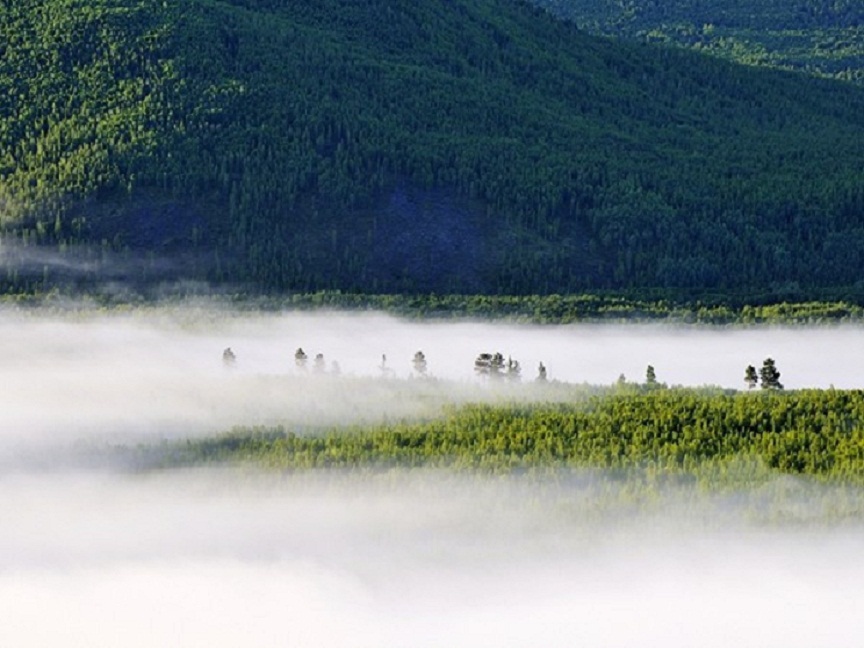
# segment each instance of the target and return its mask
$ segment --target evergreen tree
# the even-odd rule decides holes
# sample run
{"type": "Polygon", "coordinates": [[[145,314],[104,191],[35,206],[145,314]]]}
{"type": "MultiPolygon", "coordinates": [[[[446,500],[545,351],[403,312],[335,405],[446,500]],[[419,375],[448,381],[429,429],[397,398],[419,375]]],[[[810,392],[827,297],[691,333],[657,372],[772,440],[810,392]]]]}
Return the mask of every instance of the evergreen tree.
{"type": "Polygon", "coordinates": [[[492,354],[486,353],[481,353],[476,357],[474,364],[474,371],[480,376],[488,376],[491,370],[492,354]]]}
{"type": "Polygon", "coordinates": [[[386,377],[391,375],[392,371],[387,365],[387,358],[386,354],[382,354],[381,360],[381,364],[379,366],[382,376],[386,377]]]}
{"type": "Polygon", "coordinates": [[[744,379],[746,384],[747,384],[748,390],[752,390],[758,383],[759,378],[756,370],[754,366],[748,365],[745,370],[745,375],[744,379]]]}
{"type": "Polygon", "coordinates": [[[646,385],[651,386],[656,386],[657,382],[655,370],[652,365],[648,365],[646,372],[646,385]]]}
{"type": "Polygon", "coordinates": [[[427,369],[427,365],[424,353],[421,351],[417,351],[414,355],[412,363],[415,372],[422,377],[426,375],[427,369]]]}
{"type": "Polygon", "coordinates": [[[295,364],[298,369],[305,370],[308,357],[302,348],[298,348],[294,355],[295,360],[295,364]]]}
{"type": "Polygon", "coordinates": [[[761,388],[768,390],[783,390],[783,385],[779,382],[780,374],[775,365],[775,362],[771,357],[764,360],[762,368],[759,370],[759,374],[761,382],[761,388]]]}
{"type": "Polygon", "coordinates": [[[223,363],[227,366],[233,366],[236,362],[236,356],[232,349],[229,347],[223,351],[223,363]]]}
{"type": "Polygon", "coordinates": [[[491,368],[490,375],[494,378],[500,378],[504,373],[506,366],[503,354],[497,352],[493,355],[490,370],[491,368]]]}
{"type": "Polygon", "coordinates": [[[323,353],[319,353],[315,356],[314,365],[314,369],[316,373],[324,373],[326,366],[326,362],[323,353]]]}
{"type": "Polygon", "coordinates": [[[539,382],[547,382],[547,371],[545,365],[540,361],[538,368],[538,375],[536,381],[539,382]]]}
{"type": "Polygon", "coordinates": [[[494,354],[488,353],[483,353],[479,354],[474,363],[475,372],[479,375],[494,378],[499,378],[506,367],[506,364],[503,356],[499,351],[494,354]]]}

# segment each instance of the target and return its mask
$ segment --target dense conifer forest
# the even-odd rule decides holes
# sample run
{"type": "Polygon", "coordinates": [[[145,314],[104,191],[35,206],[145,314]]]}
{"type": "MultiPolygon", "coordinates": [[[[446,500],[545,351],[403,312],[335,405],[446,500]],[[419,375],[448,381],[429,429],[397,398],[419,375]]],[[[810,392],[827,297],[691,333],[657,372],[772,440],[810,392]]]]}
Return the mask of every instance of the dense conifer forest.
{"type": "Polygon", "coordinates": [[[534,0],[538,4],[594,33],[650,42],[675,44],[750,65],[777,67],[864,84],[864,6],[856,0],[668,0],[660,3],[655,0],[631,0],[622,2],[606,0],[534,0]]]}
{"type": "Polygon", "coordinates": [[[2,280],[6,293],[90,279],[121,265],[123,280],[133,280],[166,255],[182,260],[168,274],[275,291],[337,290],[367,293],[555,294],[603,290],[662,291],[671,296],[782,294],[797,298],[864,298],[859,269],[864,261],[864,90],[849,84],[733,64],[676,48],[614,42],[589,35],[541,8],[518,0],[456,0],[446,3],[399,0],[301,2],[293,0],[190,0],[184,3],[137,0],[26,0],[0,3],[0,212],[9,262],[2,280]],[[55,251],[68,262],[42,262],[36,248],[55,251]]]}
{"type": "MultiPolygon", "coordinates": [[[[861,391],[809,390],[786,393],[769,389],[742,393],[708,389],[669,389],[662,385],[628,383],[604,390],[571,386],[567,402],[502,406],[475,405],[454,409],[444,418],[423,423],[396,423],[379,426],[334,429],[324,434],[298,434],[287,428],[238,428],[225,436],[164,446],[155,454],[148,448],[139,449],[142,466],[174,466],[212,462],[249,461],[284,470],[317,468],[386,469],[396,467],[435,467],[503,473],[570,468],[597,468],[620,472],[639,471],[650,478],[680,475],[713,486],[754,486],[781,475],[802,475],[827,481],[860,484],[864,473],[864,437],[862,431],[864,396],[861,391]]],[[[560,399],[560,385],[549,392],[560,399]]],[[[522,389],[543,389],[525,384],[522,389]]]]}

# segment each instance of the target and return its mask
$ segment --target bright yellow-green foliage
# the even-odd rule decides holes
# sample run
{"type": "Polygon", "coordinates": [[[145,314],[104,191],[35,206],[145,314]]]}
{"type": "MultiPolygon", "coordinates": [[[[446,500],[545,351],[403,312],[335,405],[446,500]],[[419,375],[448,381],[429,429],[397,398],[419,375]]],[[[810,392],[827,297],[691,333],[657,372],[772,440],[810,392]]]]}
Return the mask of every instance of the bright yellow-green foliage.
{"type": "Polygon", "coordinates": [[[726,393],[701,390],[633,389],[629,392],[590,398],[587,402],[568,404],[493,406],[470,406],[456,410],[440,420],[425,423],[392,425],[360,429],[341,429],[319,436],[299,436],[283,429],[236,429],[226,437],[190,443],[177,454],[184,461],[249,460],[284,469],[348,467],[426,466],[499,471],[585,467],[619,470],[640,469],[656,474],[709,475],[722,481],[723,470],[751,462],[776,473],[803,475],[840,482],[864,483],[864,391],[805,391],[785,393],[726,393]]]}
{"type": "Polygon", "coordinates": [[[38,210],[49,223],[69,204],[96,193],[131,188],[145,168],[154,173],[149,157],[171,146],[174,124],[170,123],[172,109],[176,109],[179,78],[170,55],[171,22],[176,14],[162,3],[113,0],[18,0],[0,3],[0,205],[0,223],[38,210]]]}

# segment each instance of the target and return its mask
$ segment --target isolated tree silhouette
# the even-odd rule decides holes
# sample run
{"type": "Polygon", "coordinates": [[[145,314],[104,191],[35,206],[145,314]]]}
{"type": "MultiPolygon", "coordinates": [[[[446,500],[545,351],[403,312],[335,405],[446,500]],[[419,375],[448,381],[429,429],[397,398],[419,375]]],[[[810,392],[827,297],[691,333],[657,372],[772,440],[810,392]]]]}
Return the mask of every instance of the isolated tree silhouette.
{"type": "Polygon", "coordinates": [[[748,387],[748,390],[752,390],[758,383],[759,378],[756,370],[754,366],[748,365],[745,370],[745,375],[744,380],[748,387]]]}
{"type": "Polygon", "coordinates": [[[380,371],[382,376],[387,377],[391,376],[393,373],[391,369],[387,365],[387,358],[386,354],[382,354],[381,358],[381,362],[379,366],[380,371]]]}
{"type": "Polygon", "coordinates": [[[762,389],[766,389],[783,390],[783,385],[779,382],[780,374],[775,365],[775,361],[771,358],[764,359],[763,365],[759,371],[762,389]]]}
{"type": "Polygon", "coordinates": [[[236,356],[232,349],[229,347],[223,351],[223,363],[227,366],[233,366],[236,361],[236,356]]]}
{"type": "Polygon", "coordinates": [[[422,351],[417,351],[414,355],[412,360],[414,371],[421,376],[425,376],[427,371],[427,364],[425,356],[422,351]]]}
{"type": "Polygon", "coordinates": [[[657,382],[655,370],[652,365],[648,365],[646,372],[646,385],[651,386],[656,386],[657,382]]]}

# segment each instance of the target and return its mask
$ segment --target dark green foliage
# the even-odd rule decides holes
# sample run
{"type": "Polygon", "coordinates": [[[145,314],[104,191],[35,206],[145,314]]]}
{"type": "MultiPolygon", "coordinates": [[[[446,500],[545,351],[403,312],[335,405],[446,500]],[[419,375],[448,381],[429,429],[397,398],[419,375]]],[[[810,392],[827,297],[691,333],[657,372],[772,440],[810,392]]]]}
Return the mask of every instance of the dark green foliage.
{"type": "Polygon", "coordinates": [[[503,354],[498,352],[494,353],[482,353],[475,359],[474,368],[476,374],[482,377],[489,378],[494,380],[501,379],[505,379],[512,382],[519,382],[521,379],[521,367],[519,362],[510,357],[505,360],[503,354]]]}
{"type": "Polygon", "coordinates": [[[452,318],[475,317],[558,324],[589,320],[617,321],[640,320],[669,320],[677,322],[711,324],[750,324],[783,323],[807,324],[849,322],[861,322],[864,318],[864,308],[845,302],[770,303],[763,305],[735,305],[721,302],[707,303],[703,302],[677,303],[663,298],[655,301],[610,295],[491,296],[481,295],[361,295],[330,292],[249,301],[244,296],[232,303],[236,306],[275,309],[309,309],[332,308],[386,311],[413,318],[452,318]]]}
{"type": "Polygon", "coordinates": [[[0,184],[0,223],[25,215],[39,215],[34,233],[41,237],[59,238],[77,233],[82,223],[57,218],[81,199],[101,195],[126,193],[139,180],[157,181],[157,176],[174,172],[166,158],[179,144],[178,136],[189,109],[181,72],[176,66],[171,25],[178,13],[163,3],[98,0],[86,3],[72,0],[0,2],[0,184]]]}
{"type": "Polygon", "coordinates": [[[474,370],[477,375],[494,379],[500,378],[505,370],[505,362],[504,357],[500,352],[492,353],[485,352],[478,355],[474,363],[474,370]]]}
{"type": "Polygon", "coordinates": [[[337,430],[323,436],[301,437],[282,429],[257,431],[238,429],[224,439],[189,443],[184,461],[251,460],[280,468],[391,466],[433,466],[501,471],[556,467],[645,468],[660,472],[698,472],[708,466],[718,468],[745,460],[757,461],[773,471],[859,483],[864,482],[864,391],[833,391],[768,392],[735,394],[676,389],[646,391],[594,397],[585,404],[470,406],[455,411],[442,420],[419,424],[401,424],[370,428],[337,430]]]}
{"type": "Polygon", "coordinates": [[[747,385],[748,390],[753,389],[758,383],[759,378],[756,370],[754,366],[748,365],[745,370],[745,375],[744,380],[747,385]]]}
{"type": "MultiPolygon", "coordinates": [[[[738,306],[720,303],[684,302],[677,303],[664,299],[654,301],[610,295],[489,296],[484,295],[370,295],[330,292],[261,297],[244,293],[215,297],[210,293],[196,292],[194,284],[188,292],[180,284],[175,292],[154,292],[148,296],[132,292],[106,292],[88,297],[81,308],[147,308],[155,302],[183,306],[192,298],[208,297],[215,303],[240,311],[311,311],[325,309],[347,311],[381,311],[407,318],[433,320],[474,318],[543,324],[564,324],[578,322],[664,321],[679,324],[733,325],[785,324],[826,325],[863,323],[864,308],[848,302],[773,303],[738,306]]],[[[70,307],[69,295],[59,292],[45,292],[41,279],[35,279],[27,290],[11,290],[0,296],[0,305],[15,305],[48,311],[66,312],[70,307]]]]}
{"type": "Polygon", "coordinates": [[[645,384],[652,387],[658,384],[654,367],[649,364],[646,370],[646,375],[645,384]]]}
{"type": "Polygon", "coordinates": [[[747,64],[804,71],[811,74],[864,83],[864,5],[857,0],[668,0],[661,2],[650,0],[631,0],[627,2],[614,2],[607,0],[531,0],[536,4],[568,19],[593,32],[658,43],[670,43],[747,64]]]}
{"type": "Polygon", "coordinates": [[[771,358],[764,359],[764,361],[762,366],[759,371],[760,385],[763,390],[782,390],[783,386],[779,380],[781,374],[776,367],[775,361],[771,358]]]}
{"type": "MultiPolygon", "coordinates": [[[[676,50],[614,43],[593,38],[525,3],[508,0],[411,1],[189,0],[181,4],[128,0],[0,2],[0,211],[0,217],[23,245],[52,244],[64,255],[82,241],[95,245],[96,266],[106,254],[194,253],[192,263],[175,274],[226,282],[248,282],[265,290],[427,293],[550,294],[602,289],[662,289],[673,295],[779,294],[795,300],[843,286],[854,292],[864,258],[864,191],[859,173],[864,144],[864,92],[854,87],[741,67],[676,50]]],[[[8,289],[22,291],[51,284],[48,268],[8,270],[8,289]]]]}

